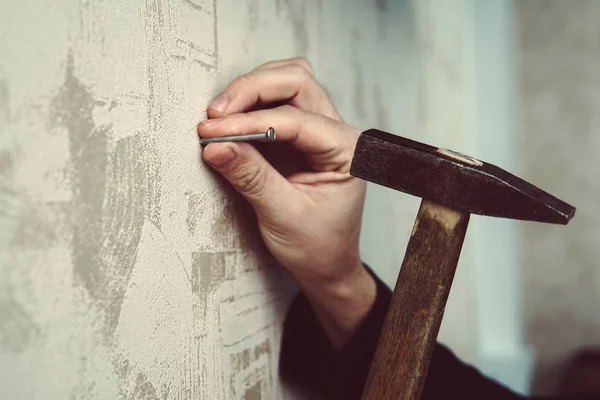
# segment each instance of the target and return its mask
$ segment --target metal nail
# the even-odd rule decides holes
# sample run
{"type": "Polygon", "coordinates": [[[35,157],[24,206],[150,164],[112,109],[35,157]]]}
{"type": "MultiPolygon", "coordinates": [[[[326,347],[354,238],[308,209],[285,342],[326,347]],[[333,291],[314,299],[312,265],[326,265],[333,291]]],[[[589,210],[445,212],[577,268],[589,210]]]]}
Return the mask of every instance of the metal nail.
{"type": "Polygon", "coordinates": [[[261,141],[274,142],[276,138],[275,129],[271,127],[265,132],[255,133],[251,134],[239,135],[224,136],[220,137],[202,138],[199,139],[201,145],[205,145],[210,143],[231,142],[240,142],[257,141],[261,141]]]}

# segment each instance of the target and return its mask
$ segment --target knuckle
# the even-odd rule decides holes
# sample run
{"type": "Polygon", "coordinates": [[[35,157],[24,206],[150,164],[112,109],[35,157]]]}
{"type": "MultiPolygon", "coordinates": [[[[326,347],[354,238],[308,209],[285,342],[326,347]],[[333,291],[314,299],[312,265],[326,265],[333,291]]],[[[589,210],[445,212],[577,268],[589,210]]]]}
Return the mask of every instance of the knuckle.
{"type": "Polygon", "coordinates": [[[309,60],[304,57],[296,57],[291,60],[291,62],[301,67],[308,72],[311,76],[314,75],[314,70],[309,60]]]}
{"type": "Polygon", "coordinates": [[[284,104],[279,107],[278,108],[284,113],[288,114],[293,113],[295,112],[297,108],[296,107],[289,104],[284,104]]]}
{"type": "Polygon", "coordinates": [[[300,119],[303,112],[302,110],[297,107],[290,104],[285,104],[281,106],[278,108],[282,111],[281,112],[287,115],[294,120],[298,120],[300,119]]]}
{"type": "Polygon", "coordinates": [[[302,84],[306,84],[307,82],[314,81],[314,78],[312,74],[306,69],[300,65],[296,64],[292,64],[291,67],[293,69],[293,73],[297,75],[302,84]]]}
{"type": "Polygon", "coordinates": [[[263,69],[273,67],[271,66],[277,65],[278,61],[270,61],[263,63],[254,68],[252,71],[255,71],[263,69]]]}
{"type": "Polygon", "coordinates": [[[253,85],[253,77],[250,75],[253,73],[248,73],[241,75],[234,79],[233,84],[230,86],[234,88],[241,87],[247,87],[253,85]]]}
{"type": "Polygon", "coordinates": [[[256,168],[248,168],[240,172],[237,180],[240,191],[246,195],[255,197],[263,194],[266,186],[266,170],[264,166],[260,166],[256,168]]]}

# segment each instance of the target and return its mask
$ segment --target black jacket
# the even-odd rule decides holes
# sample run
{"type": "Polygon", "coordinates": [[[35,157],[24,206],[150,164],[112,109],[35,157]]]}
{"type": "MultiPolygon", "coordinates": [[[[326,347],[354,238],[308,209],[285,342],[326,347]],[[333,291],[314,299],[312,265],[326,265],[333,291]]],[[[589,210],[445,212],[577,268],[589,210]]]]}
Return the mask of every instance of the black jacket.
{"type": "MultiPolygon", "coordinates": [[[[377,294],[374,306],[359,329],[341,351],[337,352],[330,345],[307,299],[300,293],[292,304],[285,319],[280,360],[280,374],[283,380],[305,393],[307,399],[340,400],[360,399],[391,297],[391,290],[375,277],[377,284],[377,294]]],[[[484,376],[472,367],[462,363],[445,347],[438,344],[434,350],[423,392],[422,399],[472,399],[511,400],[524,398],[484,376]]]]}

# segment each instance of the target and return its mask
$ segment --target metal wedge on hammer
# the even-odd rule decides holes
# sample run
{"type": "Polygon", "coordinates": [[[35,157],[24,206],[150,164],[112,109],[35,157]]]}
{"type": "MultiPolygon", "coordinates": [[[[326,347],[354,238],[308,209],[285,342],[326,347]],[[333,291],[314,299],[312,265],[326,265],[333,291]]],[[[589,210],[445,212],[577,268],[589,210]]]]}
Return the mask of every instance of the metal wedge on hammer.
{"type": "Polygon", "coordinates": [[[525,181],[495,166],[457,152],[438,148],[377,130],[372,129],[361,133],[356,146],[350,172],[355,177],[423,198],[420,206],[399,274],[362,397],[369,400],[419,399],[424,383],[471,214],[559,224],[567,224],[575,213],[575,208],[525,181]]]}

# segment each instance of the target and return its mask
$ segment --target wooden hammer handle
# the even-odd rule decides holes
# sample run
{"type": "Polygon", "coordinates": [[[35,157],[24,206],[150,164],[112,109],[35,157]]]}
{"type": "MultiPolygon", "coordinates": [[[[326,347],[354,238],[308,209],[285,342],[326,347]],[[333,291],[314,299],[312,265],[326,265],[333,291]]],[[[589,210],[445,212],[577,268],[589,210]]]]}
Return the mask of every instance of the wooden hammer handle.
{"type": "Polygon", "coordinates": [[[448,296],[453,279],[469,220],[469,213],[458,211],[424,199],[421,204],[380,337],[362,398],[370,400],[408,400],[420,398],[448,296]]]}

